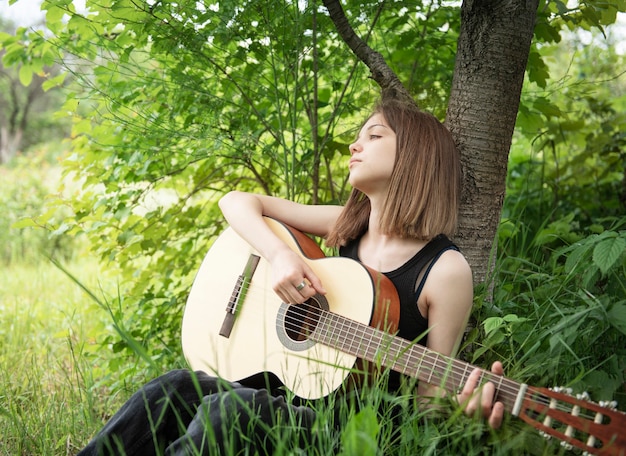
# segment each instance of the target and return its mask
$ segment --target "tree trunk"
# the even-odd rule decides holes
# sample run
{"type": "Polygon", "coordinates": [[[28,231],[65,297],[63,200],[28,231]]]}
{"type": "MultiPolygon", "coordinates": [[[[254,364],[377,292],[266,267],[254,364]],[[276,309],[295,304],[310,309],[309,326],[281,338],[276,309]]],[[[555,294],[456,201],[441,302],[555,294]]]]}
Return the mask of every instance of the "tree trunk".
{"type": "Polygon", "coordinates": [[[473,269],[475,283],[484,282],[491,271],[489,258],[500,219],[505,190],[508,158],[535,22],[538,0],[464,0],[461,10],[461,26],[454,74],[447,115],[446,124],[454,136],[460,151],[464,177],[459,229],[457,239],[473,269]]]}
{"type": "Polygon", "coordinates": [[[0,164],[4,164],[8,162],[16,153],[18,149],[22,139],[22,130],[20,129],[13,133],[10,132],[9,128],[5,126],[0,126],[0,164]]]}

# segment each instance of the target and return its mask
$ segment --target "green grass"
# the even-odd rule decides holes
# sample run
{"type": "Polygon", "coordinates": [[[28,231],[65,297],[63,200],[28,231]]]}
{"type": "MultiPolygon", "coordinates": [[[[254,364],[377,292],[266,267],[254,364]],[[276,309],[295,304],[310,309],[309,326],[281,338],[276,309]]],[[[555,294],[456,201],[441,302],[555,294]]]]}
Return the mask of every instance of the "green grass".
{"type": "MultiPolygon", "coordinates": [[[[0,327],[0,428],[2,432],[0,455],[74,455],[119,407],[130,392],[119,388],[116,373],[110,371],[110,361],[118,355],[101,344],[102,338],[114,333],[110,316],[70,278],[47,260],[43,260],[36,266],[13,265],[0,268],[0,314],[2,319],[0,327]]],[[[380,431],[369,436],[363,425],[363,415],[357,416],[345,409],[346,421],[341,437],[343,454],[349,455],[356,446],[361,453],[375,455],[394,447],[390,454],[465,454],[479,454],[486,448],[494,449],[493,439],[487,439],[483,425],[463,417],[429,424],[413,413],[408,414],[402,427],[403,442],[399,447],[392,434],[393,424],[387,418],[379,417],[380,423],[369,423],[372,430],[380,424],[380,431]]],[[[81,261],[67,266],[68,271],[92,291],[101,289],[100,276],[96,263],[81,261]]],[[[370,422],[381,397],[371,393],[365,411],[370,422]]],[[[139,383],[128,388],[133,391],[140,387],[139,383]]],[[[138,361],[131,359],[124,359],[131,365],[138,361]]],[[[330,446],[330,441],[321,446],[330,446]]]]}
{"type": "MultiPolygon", "coordinates": [[[[73,281],[43,257],[37,266],[23,266],[14,264],[0,268],[0,426],[2,437],[0,444],[0,455],[55,455],[74,454],[101,424],[103,416],[118,406],[122,399],[111,396],[107,388],[96,383],[106,375],[102,356],[112,356],[103,352],[97,342],[100,335],[107,331],[106,315],[73,281]]],[[[97,266],[85,261],[68,266],[84,282],[99,288],[97,266]]]]}

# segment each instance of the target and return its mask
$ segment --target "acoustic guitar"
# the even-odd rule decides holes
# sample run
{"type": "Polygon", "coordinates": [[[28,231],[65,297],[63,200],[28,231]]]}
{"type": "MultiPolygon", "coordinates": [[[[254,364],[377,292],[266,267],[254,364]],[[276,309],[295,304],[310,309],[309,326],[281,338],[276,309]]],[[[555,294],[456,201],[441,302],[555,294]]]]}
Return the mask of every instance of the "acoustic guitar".
{"type": "MultiPolygon", "coordinates": [[[[205,257],[194,281],[185,309],[182,327],[182,347],[190,367],[232,381],[239,381],[263,372],[273,372],[288,389],[300,397],[311,400],[325,396],[339,388],[351,374],[357,360],[362,359],[443,388],[452,393],[461,389],[475,366],[440,354],[394,335],[399,315],[398,296],[392,283],[383,275],[351,259],[325,256],[314,241],[302,233],[273,219],[265,218],[266,222],[276,234],[304,259],[324,284],[327,294],[315,296],[303,304],[289,305],[282,302],[271,288],[271,272],[269,264],[231,228],[226,229],[216,240],[205,257]]],[[[497,388],[497,399],[503,402],[505,410],[547,435],[592,454],[626,456],[626,414],[617,410],[614,403],[594,403],[585,396],[574,397],[560,390],[534,387],[482,370],[481,382],[492,381],[497,388]]]]}

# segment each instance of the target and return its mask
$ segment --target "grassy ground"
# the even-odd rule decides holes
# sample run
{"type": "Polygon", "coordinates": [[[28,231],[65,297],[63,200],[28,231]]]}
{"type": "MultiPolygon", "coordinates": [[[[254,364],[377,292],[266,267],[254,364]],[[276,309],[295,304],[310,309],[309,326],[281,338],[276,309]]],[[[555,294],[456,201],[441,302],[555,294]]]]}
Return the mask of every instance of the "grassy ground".
{"type": "MultiPolygon", "coordinates": [[[[36,266],[13,266],[0,268],[0,433],[0,455],[74,455],[102,425],[103,421],[125,401],[124,392],[113,395],[106,385],[112,384],[108,369],[110,359],[115,355],[98,344],[98,337],[111,332],[109,316],[69,278],[46,259],[36,266]]],[[[459,454],[442,452],[442,446],[438,442],[456,441],[455,433],[463,428],[466,442],[462,447],[464,454],[479,454],[483,444],[480,429],[469,432],[469,428],[456,425],[429,430],[422,427],[417,441],[413,441],[412,432],[401,432],[408,441],[401,445],[397,454],[415,454],[410,448],[417,449],[423,454],[459,454]]],[[[67,266],[69,271],[93,291],[100,287],[97,265],[84,261],[67,266]]],[[[349,434],[357,436],[363,432],[363,417],[345,427],[348,431],[356,425],[349,434]]],[[[362,451],[362,442],[357,445],[361,454],[379,454],[376,445],[368,451],[362,451]]],[[[344,435],[342,446],[348,455],[352,446],[344,435]]]]}
{"type": "MultiPolygon", "coordinates": [[[[52,455],[75,454],[77,450],[100,424],[99,414],[106,409],[114,410],[117,399],[110,397],[106,390],[94,383],[100,376],[100,356],[95,336],[102,333],[106,323],[106,315],[70,279],[47,260],[43,259],[37,266],[4,265],[0,271],[0,427],[2,435],[0,442],[0,455],[52,455]]],[[[85,283],[98,287],[98,275],[96,265],[82,262],[69,267],[85,283]]]]}

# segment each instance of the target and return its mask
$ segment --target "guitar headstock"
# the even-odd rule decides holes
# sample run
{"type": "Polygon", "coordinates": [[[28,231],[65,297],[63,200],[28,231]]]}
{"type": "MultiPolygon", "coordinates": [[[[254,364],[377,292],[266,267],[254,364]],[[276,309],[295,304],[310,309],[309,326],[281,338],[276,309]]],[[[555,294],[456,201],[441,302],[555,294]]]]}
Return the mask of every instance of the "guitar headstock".
{"type": "Polygon", "coordinates": [[[534,388],[528,388],[519,414],[520,418],[549,437],[556,437],[566,447],[576,447],[594,455],[626,456],[626,414],[616,410],[616,403],[596,403],[589,400],[586,393],[574,397],[570,395],[568,391],[560,389],[534,388]]]}

